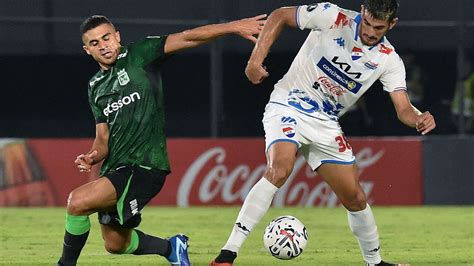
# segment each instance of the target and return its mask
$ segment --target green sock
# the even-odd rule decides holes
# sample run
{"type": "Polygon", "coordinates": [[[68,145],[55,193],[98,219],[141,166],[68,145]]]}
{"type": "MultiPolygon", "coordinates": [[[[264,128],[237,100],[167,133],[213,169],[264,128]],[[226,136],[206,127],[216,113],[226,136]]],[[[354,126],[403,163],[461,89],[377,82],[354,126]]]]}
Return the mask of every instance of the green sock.
{"type": "Polygon", "coordinates": [[[126,250],[125,249],[124,254],[132,254],[137,250],[139,243],[139,238],[137,233],[134,229],[132,232],[131,239],[130,243],[126,250]]]}
{"type": "Polygon", "coordinates": [[[63,245],[63,250],[62,255],[59,262],[63,265],[76,265],[79,256],[81,251],[87,240],[90,228],[90,221],[88,216],[77,216],[66,214],[66,228],[63,245]]]}
{"type": "Polygon", "coordinates": [[[89,216],[77,216],[66,214],[66,231],[74,235],[81,235],[89,231],[90,227],[90,223],[89,216]]]}
{"type": "Polygon", "coordinates": [[[157,237],[145,234],[139,230],[135,229],[132,234],[132,241],[131,246],[133,242],[134,236],[136,234],[136,245],[135,249],[131,254],[138,255],[153,254],[157,254],[166,257],[170,256],[171,248],[170,242],[166,239],[164,239],[157,237]]]}

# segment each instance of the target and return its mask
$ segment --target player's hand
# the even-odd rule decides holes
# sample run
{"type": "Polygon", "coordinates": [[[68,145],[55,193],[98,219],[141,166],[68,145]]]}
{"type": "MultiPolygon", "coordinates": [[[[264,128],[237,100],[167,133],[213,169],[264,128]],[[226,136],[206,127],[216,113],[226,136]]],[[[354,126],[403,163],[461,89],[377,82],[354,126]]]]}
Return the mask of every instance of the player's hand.
{"type": "Polygon", "coordinates": [[[77,157],[74,162],[78,168],[80,172],[90,172],[93,164],[94,158],[98,153],[97,150],[95,150],[87,154],[82,154],[78,156],[77,157]]]}
{"type": "Polygon", "coordinates": [[[237,34],[244,38],[256,43],[257,39],[257,38],[254,36],[259,34],[262,30],[264,26],[266,21],[265,19],[267,16],[266,14],[262,14],[254,17],[242,19],[240,20],[229,22],[230,23],[232,28],[235,32],[237,34]]]}
{"type": "Polygon", "coordinates": [[[436,126],[435,120],[433,116],[434,115],[429,114],[431,113],[427,111],[419,115],[418,119],[416,123],[416,129],[419,133],[420,131],[422,135],[424,135],[433,130],[436,126]]]}
{"type": "Polygon", "coordinates": [[[245,70],[245,73],[250,82],[256,85],[256,84],[260,84],[263,80],[269,76],[269,74],[264,66],[260,64],[257,64],[249,62],[245,70]]]}

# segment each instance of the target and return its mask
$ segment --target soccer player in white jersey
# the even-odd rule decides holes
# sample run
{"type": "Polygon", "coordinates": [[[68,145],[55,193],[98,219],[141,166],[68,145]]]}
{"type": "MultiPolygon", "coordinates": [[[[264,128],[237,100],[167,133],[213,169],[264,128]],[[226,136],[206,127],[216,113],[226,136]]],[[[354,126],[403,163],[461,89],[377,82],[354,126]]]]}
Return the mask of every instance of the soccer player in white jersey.
{"type": "Polygon", "coordinates": [[[217,257],[209,265],[232,265],[241,246],[251,231],[267,211],[276,192],[285,182],[292,171],[298,153],[302,154],[312,169],[318,172],[331,187],[347,211],[349,227],[358,241],[364,261],[368,265],[397,265],[384,262],[381,257],[378,232],[374,217],[359,182],[358,172],[351,147],[347,141],[337,119],[378,79],[382,82],[384,90],[390,95],[400,121],[424,135],[435,128],[435,118],[428,112],[422,113],[411,104],[407,94],[404,64],[384,35],[397,24],[396,13],[398,6],[397,0],[364,0],[359,13],[343,9],[329,3],[321,3],[296,7],[283,7],[272,12],[255,46],[245,71],[248,78],[253,84],[259,84],[269,75],[263,64],[271,46],[285,26],[311,30],[285,76],[276,84],[266,107],[263,120],[266,142],[267,168],[262,179],[258,181],[247,195],[228,240],[217,257]]]}

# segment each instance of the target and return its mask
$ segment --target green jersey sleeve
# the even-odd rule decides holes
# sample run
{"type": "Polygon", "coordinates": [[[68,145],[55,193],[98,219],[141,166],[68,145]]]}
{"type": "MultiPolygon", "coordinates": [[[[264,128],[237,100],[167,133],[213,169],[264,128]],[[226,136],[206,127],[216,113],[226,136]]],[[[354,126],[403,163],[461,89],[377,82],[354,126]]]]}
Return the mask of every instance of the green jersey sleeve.
{"type": "Polygon", "coordinates": [[[94,117],[96,122],[96,124],[108,122],[106,117],[98,106],[95,101],[95,96],[91,89],[89,87],[88,93],[89,103],[94,117]]]}
{"type": "Polygon", "coordinates": [[[133,54],[134,60],[141,66],[145,66],[153,62],[158,61],[158,62],[165,58],[164,48],[167,37],[167,35],[163,36],[149,36],[143,39],[136,43],[130,44],[129,49],[131,54],[133,54]]]}

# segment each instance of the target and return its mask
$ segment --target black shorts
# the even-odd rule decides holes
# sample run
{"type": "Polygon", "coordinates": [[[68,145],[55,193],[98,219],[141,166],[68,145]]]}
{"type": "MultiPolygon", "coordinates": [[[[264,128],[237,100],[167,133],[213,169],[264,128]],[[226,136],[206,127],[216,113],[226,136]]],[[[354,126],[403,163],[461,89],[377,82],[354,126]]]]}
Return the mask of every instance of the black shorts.
{"type": "Polygon", "coordinates": [[[129,228],[135,228],[141,223],[141,214],[140,212],[147,203],[160,192],[170,171],[167,171],[134,165],[126,165],[118,167],[114,170],[107,173],[103,176],[109,179],[115,188],[117,195],[116,211],[102,212],[98,213],[99,223],[106,225],[117,225],[129,228]]]}

